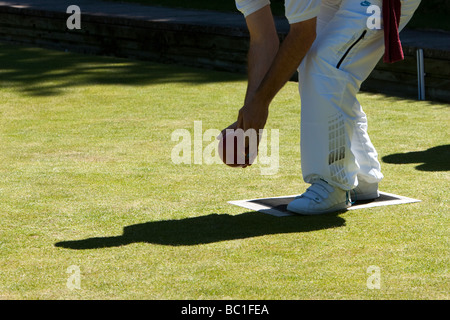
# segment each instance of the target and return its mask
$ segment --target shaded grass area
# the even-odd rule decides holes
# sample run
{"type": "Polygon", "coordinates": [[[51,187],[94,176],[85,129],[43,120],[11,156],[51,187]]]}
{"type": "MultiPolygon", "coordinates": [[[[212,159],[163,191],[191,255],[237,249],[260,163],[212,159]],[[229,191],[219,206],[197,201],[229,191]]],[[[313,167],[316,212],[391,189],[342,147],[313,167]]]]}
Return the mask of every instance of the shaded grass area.
{"type": "MultiPolygon", "coordinates": [[[[221,129],[234,121],[245,94],[246,78],[240,75],[116,58],[89,56],[0,44],[0,57],[0,255],[1,270],[0,297],[6,299],[448,299],[448,240],[449,220],[448,187],[450,179],[448,168],[448,129],[441,126],[450,120],[448,104],[415,101],[375,94],[359,94],[369,118],[369,131],[379,152],[385,177],[380,190],[423,200],[415,204],[365,209],[325,216],[277,218],[228,205],[226,201],[301,193],[307,185],[301,179],[299,140],[300,107],[296,83],[288,83],[273,102],[267,128],[280,130],[279,169],[274,175],[261,175],[262,163],[243,170],[235,170],[220,164],[174,164],[170,156],[177,142],[171,138],[174,130],[185,129],[194,136],[194,121],[202,121],[203,129],[221,129]],[[381,271],[381,290],[367,289],[368,266],[377,265],[381,271]],[[67,287],[68,267],[78,266],[81,273],[81,289],[71,290],[67,287]]],[[[213,138],[202,142],[203,149],[214,142],[213,138]]]]}
{"type": "Polygon", "coordinates": [[[237,240],[280,234],[299,233],[341,227],[346,221],[336,215],[324,216],[309,220],[305,225],[305,220],[291,217],[283,219],[278,219],[271,216],[254,212],[247,212],[238,215],[220,214],[213,213],[208,215],[177,220],[169,220],[149,222],[126,226],[121,235],[112,237],[97,237],[74,241],[65,241],[57,243],[56,246],[60,247],[80,250],[122,246],[138,242],[175,246],[183,246],[202,245],[217,242],[237,240]]]}
{"type": "Polygon", "coordinates": [[[224,79],[214,73],[197,73],[181,68],[177,71],[168,73],[165,66],[146,64],[131,60],[125,61],[119,61],[113,58],[91,56],[87,59],[80,60],[79,56],[72,55],[57,51],[49,51],[44,55],[40,49],[23,47],[20,51],[16,48],[3,46],[0,55],[0,64],[2,75],[1,79],[3,86],[13,87],[27,95],[36,96],[49,96],[62,94],[69,88],[100,84],[107,85],[125,85],[129,86],[150,84],[177,83],[188,82],[194,84],[198,84],[222,81],[231,81],[243,78],[238,75],[230,75],[224,79]]]}
{"type": "Polygon", "coordinates": [[[416,169],[423,171],[450,171],[450,163],[448,160],[450,156],[450,144],[447,144],[430,148],[426,150],[420,151],[414,151],[394,154],[383,157],[383,161],[387,163],[396,164],[417,164],[416,169]]]}

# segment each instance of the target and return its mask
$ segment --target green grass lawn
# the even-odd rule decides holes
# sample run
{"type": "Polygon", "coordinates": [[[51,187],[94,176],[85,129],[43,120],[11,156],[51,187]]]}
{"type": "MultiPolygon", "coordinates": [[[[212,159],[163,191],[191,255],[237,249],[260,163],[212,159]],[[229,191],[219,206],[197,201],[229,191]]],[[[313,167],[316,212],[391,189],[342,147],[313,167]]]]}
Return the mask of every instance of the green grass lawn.
{"type": "MultiPolygon", "coordinates": [[[[303,192],[306,186],[301,179],[299,144],[299,125],[300,109],[296,83],[288,83],[273,102],[267,129],[279,129],[279,171],[273,175],[261,175],[261,164],[242,170],[215,164],[173,164],[170,153],[177,143],[170,138],[175,130],[186,129],[193,133],[195,121],[202,121],[203,129],[222,129],[234,120],[244,97],[246,81],[241,75],[107,57],[97,57],[0,44],[0,299],[449,299],[449,194],[448,137],[450,114],[449,104],[407,100],[363,92],[359,96],[369,118],[369,130],[380,155],[385,176],[380,190],[423,200],[418,203],[358,210],[322,216],[277,218],[226,204],[229,200],[288,195],[303,192]],[[380,271],[380,289],[368,289],[369,266],[377,266],[380,271]],[[80,270],[80,289],[67,286],[72,265],[80,270]]],[[[212,143],[204,140],[203,148],[212,143]]]]}

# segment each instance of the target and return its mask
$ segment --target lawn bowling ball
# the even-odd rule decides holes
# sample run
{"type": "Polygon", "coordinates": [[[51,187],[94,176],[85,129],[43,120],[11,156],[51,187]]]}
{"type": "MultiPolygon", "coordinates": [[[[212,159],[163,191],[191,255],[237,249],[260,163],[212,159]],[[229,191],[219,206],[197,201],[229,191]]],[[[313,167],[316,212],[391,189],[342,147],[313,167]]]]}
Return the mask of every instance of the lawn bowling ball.
{"type": "Polygon", "coordinates": [[[218,152],[221,159],[225,164],[231,167],[238,168],[247,166],[252,164],[256,157],[256,151],[253,155],[249,153],[249,147],[245,148],[245,140],[243,135],[239,136],[239,131],[230,131],[220,137],[218,148],[218,152]]]}

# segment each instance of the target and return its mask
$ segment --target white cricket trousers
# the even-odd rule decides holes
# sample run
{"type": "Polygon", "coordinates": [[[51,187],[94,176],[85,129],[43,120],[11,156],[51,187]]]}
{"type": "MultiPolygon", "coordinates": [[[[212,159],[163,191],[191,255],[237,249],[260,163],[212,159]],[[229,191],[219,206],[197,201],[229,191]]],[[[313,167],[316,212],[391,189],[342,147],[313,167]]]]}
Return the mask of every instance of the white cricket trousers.
{"type": "MultiPolygon", "coordinates": [[[[372,184],[378,182],[383,178],[377,153],[369,137],[367,130],[367,118],[356,96],[360,89],[361,84],[370,74],[383,55],[384,51],[384,33],[381,20],[381,29],[368,29],[367,22],[373,13],[367,13],[368,5],[375,5],[382,9],[382,0],[363,1],[359,0],[322,0],[321,10],[317,19],[317,37],[313,45],[299,67],[299,90],[301,98],[301,162],[303,179],[308,183],[320,178],[335,186],[349,191],[358,185],[358,178],[372,184]]],[[[400,23],[400,30],[405,26],[420,3],[420,0],[402,0],[402,11],[400,23]]]]}

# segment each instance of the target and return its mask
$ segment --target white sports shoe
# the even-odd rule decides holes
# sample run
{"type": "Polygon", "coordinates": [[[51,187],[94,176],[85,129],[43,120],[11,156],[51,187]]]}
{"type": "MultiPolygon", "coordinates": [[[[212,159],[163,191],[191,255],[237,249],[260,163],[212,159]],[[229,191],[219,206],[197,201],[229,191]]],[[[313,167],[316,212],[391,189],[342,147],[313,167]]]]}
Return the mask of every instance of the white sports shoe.
{"type": "Polygon", "coordinates": [[[358,179],[358,186],[351,191],[351,196],[353,201],[372,200],[378,198],[380,195],[378,189],[378,183],[369,183],[361,179],[358,179]]]}
{"type": "Polygon", "coordinates": [[[288,204],[287,209],[292,212],[304,215],[313,215],[333,212],[345,209],[350,206],[349,192],[339,188],[331,186],[324,180],[321,179],[316,181],[300,196],[288,204]]]}

